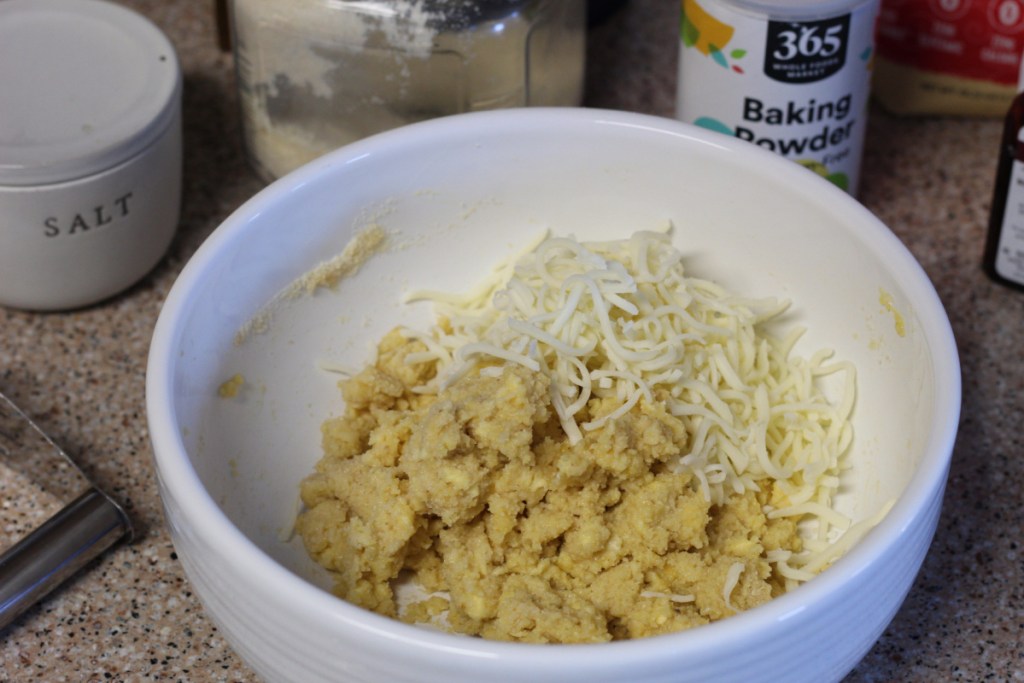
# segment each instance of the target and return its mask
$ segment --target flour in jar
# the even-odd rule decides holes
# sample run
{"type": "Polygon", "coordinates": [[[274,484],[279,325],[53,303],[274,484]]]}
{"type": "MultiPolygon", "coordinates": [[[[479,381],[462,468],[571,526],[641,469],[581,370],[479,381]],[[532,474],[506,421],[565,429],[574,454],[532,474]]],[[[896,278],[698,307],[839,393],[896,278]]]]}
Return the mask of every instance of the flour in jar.
{"type": "Polygon", "coordinates": [[[285,3],[269,0],[238,0],[234,3],[235,53],[245,142],[250,159],[264,179],[274,179],[331,150],[377,132],[431,118],[468,111],[530,105],[573,106],[582,99],[585,3],[581,0],[506,0],[488,3],[442,2],[435,0],[379,0],[375,2],[285,3]]]}

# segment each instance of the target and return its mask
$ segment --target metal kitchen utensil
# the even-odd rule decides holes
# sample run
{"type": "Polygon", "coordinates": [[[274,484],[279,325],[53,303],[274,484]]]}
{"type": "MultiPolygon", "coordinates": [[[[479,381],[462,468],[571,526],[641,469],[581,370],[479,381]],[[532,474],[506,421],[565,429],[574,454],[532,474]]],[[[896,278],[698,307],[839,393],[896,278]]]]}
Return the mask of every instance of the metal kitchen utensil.
{"type": "Polygon", "coordinates": [[[123,509],[88,480],[64,451],[59,447],[7,397],[0,393],[0,464],[45,489],[46,493],[61,502],[71,500],[64,507],[0,555],[0,631],[6,627],[24,611],[122,538],[131,536],[131,523],[123,509]]]}

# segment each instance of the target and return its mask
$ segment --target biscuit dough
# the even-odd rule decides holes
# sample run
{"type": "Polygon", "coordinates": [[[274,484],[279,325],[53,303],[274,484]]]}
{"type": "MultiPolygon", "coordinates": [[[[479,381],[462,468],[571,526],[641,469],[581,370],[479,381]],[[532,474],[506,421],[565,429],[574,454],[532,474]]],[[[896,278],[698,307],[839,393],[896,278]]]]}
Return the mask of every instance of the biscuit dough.
{"type": "MultiPolygon", "coordinates": [[[[431,621],[452,631],[493,639],[543,643],[598,642],[642,637],[691,628],[761,604],[784,592],[784,579],[775,575],[765,555],[774,549],[802,550],[794,518],[766,518],[764,505],[780,505],[770,484],[712,506],[690,474],[672,466],[690,439],[681,421],[669,414],[659,400],[645,401],[571,446],[552,408],[547,376],[516,365],[480,367],[433,396],[413,392],[437,371],[433,363],[407,364],[404,357],[425,347],[394,330],[382,340],[375,363],[340,385],[346,408],[343,416],[326,421],[322,428],[324,456],[300,488],[305,508],[296,526],[311,556],[335,575],[338,596],[381,614],[417,622],[431,621]],[[395,585],[411,578],[431,596],[410,606],[397,604],[395,585]]],[[[595,397],[584,409],[591,420],[616,408],[595,397]]]]}

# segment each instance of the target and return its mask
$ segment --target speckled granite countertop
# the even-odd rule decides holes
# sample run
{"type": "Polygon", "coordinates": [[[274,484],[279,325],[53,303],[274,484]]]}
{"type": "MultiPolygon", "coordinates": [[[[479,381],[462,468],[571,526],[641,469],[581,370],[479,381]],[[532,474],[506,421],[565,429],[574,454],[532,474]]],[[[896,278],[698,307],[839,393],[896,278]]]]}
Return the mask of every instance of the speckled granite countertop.
{"type": "MultiPolygon", "coordinates": [[[[177,45],[184,72],[185,165],[183,215],[178,235],[169,253],[151,275],[127,293],[95,307],[70,313],[40,314],[0,309],[0,387],[76,458],[86,473],[125,505],[136,526],[136,539],[103,557],[0,634],[0,681],[81,681],[122,680],[249,681],[255,679],[207,619],[184,574],[165,529],[153,471],[144,406],[144,371],[151,331],[165,296],[187,259],[223,218],[262,186],[242,159],[231,56],[218,49],[211,3],[192,0],[132,0],[125,3],[153,19],[177,45]]],[[[849,682],[1020,680],[1024,674],[1024,429],[1024,295],[991,283],[979,270],[1001,127],[995,120],[899,119],[872,111],[860,199],[896,232],[923,264],[948,309],[962,356],[965,406],[944,508],[936,538],[911,594],[885,634],[849,678],[849,682]]],[[[676,0],[633,0],[590,35],[587,104],[671,116],[674,109],[677,5],[676,0]]],[[[6,500],[0,510],[0,544],[19,534],[20,523],[6,500]]]]}

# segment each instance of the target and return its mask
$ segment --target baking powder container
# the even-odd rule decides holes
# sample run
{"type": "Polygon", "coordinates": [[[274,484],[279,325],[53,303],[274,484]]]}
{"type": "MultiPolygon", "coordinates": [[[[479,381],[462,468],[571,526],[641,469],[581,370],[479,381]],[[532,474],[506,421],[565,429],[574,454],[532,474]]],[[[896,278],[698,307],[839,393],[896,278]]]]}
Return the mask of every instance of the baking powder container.
{"type": "Polygon", "coordinates": [[[856,195],[867,120],[878,0],[682,0],[681,43],[677,97],[678,119],[740,138],[803,164],[849,192],[856,195]]]}
{"type": "Polygon", "coordinates": [[[37,310],[69,309],[94,303],[126,289],[150,271],[167,250],[179,221],[181,185],[181,75],[173,46],[157,27],[135,12],[102,0],[5,0],[0,3],[0,305],[37,310]]]}

